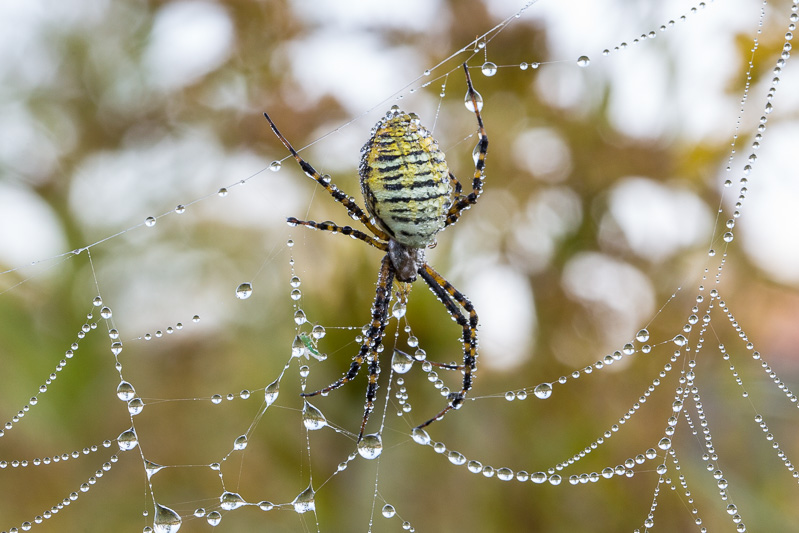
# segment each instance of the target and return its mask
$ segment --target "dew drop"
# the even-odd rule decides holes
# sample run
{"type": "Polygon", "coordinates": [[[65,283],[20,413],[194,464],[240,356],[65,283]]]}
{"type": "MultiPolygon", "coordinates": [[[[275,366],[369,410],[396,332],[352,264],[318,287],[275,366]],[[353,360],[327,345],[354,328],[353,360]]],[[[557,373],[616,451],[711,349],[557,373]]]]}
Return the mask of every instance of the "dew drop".
{"type": "Polygon", "coordinates": [[[156,224],[156,220],[154,217],[150,216],[145,219],[145,225],[148,227],[152,227],[156,224]]]}
{"type": "Polygon", "coordinates": [[[667,437],[663,437],[658,443],[658,447],[663,450],[667,450],[671,448],[671,439],[667,437]]]}
{"type": "Polygon", "coordinates": [[[391,518],[395,516],[396,512],[395,508],[391,505],[387,504],[383,506],[382,511],[382,515],[386,518],[391,518]]]}
{"type": "Polygon", "coordinates": [[[636,335],[636,340],[640,342],[646,342],[650,339],[650,334],[648,330],[645,328],[640,330],[639,330],[636,335]]]}
{"type": "Polygon", "coordinates": [[[366,459],[376,459],[382,452],[383,446],[381,436],[378,434],[371,434],[363,436],[363,437],[357,446],[359,454],[366,459]]]}
{"type": "Polygon", "coordinates": [[[98,296],[94,298],[92,302],[95,307],[98,307],[102,305],[103,303],[102,297],[98,296]]]}
{"type": "Polygon", "coordinates": [[[392,367],[395,372],[399,374],[403,374],[408,372],[411,368],[414,360],[409,354],[402,352],[398,350],[394,350],[394,353],[392,359],[392,367]]]}
{"type": "Polygon", "coordinates": [[[327,421],[321,411],[305,400],[302,413],[303,423],[308,430],[317,430],[322,428],[327,425],[327,421]]]}
{"type": "Polygon", "coordinates": [[[310,484],[309,486],[294,499],[292,503],[296,512],[300,514],[315,510],[315,503],[314,499],[315,493],[310,484]]]}
{"type": "Polygon", "coordinates": [[[220,507],[225,510],[230,511],[246,505],[246,501],[237,493],[229,492],[225,491],[220,497],[220,507]]]}
{"type": "Polygon", "coordinates": [[[580,56],[577,60],[577,65],[581,67],[586,67],[590,64],[590,60],[588,56],[580,56]]]}
{"type": "Polygon", "coordinates": [[[271,162],[269,166],[269,170],[276,172],[280,170],[282,166],[282,163],[278,160],[276,160],[271,162]]]}
{"type": "Polygon", "coordinates": [[[395,318],[399,319],[406,315],[406,304],[400,301],[396,301],[392,308],[392,314],[395,318]]]}
{"type": "Polygon", "coordinates": [[[118,436],[117,441],[119,448],[123,451],[127,451],[132,449],[136,447],[138,443],[137,436],[134,428],[130,428],[130,429],[123,432],[118,436]]]}
{"type": "Polygon", "coordinates": [[[120,400],[128,402],[135,397],[135,390],[133,386],[128,382],[123,380],[119,384],[117,388],[117,395],[120,400]]]}
{"type": "Polygon", "coordinates": [[[728,243],[733,241],[734,237],[733,233],[731,232],[725,232],[722,237],[724,241],[728,243]]]}
{"type": "Polygon", "coordinates": [[[147,478],[149,479],[159,471],[165,467],[161,465],[150,461],[145,461],[145,467],[147,478]]]}
{"type": "Polygon", "coordinates": [[[248,439],[246,435],[241,435],[235,439],[234,442],[234,450],[242,450],[246,448],[248,443],[248,439]]]}
{"type": "Polygon", "coordinates": [[[542,399],[546,399],[550,397],[552,393],[552,387],[551,383],[541,383],[534,388],[534,394],[537,398],[542,399]]]}
{"type": "Polygon", "coordinates": [[[479,92],[475,91],[471,92],[467,92],[464,101],[466,107],[469,111],[473,112],[477,111],[481,111],[483,107],[483,101],[482,97],[479,92]],[[475,104],[476,103],[477,108],[475,111],[475,104]]]}
{"type": "Polygon", "coordinates": [[[269,511],[273,509],[275,505],[271,502],[267,501],[262,501],[258,503],[258,505],[259,509],[263,511],[269,511]]]}
{"type": "Polygon", "coordinates": [[[221,522],[222,515],[217,511],[212,511],[206,516],[206,520],[208,524],[215,527],[221,522]]]}
{"type": "Polygon", "coordinates": [[[112,312],[110,308],[106,306],[101,308],[100,314],[102,318],[107,319],[111,318],[112,314],[112,312]]]}
{"type": "Polygon", "coordinates": [[[675,336],[673,339],[674,344],[681,347],[686,345],[688,341],[687,341],[686,337],[680,334],[680,335],[675,336]]]}
{"type": "Polygon", "coordinates": [[[267,408],[273,404],[277,400],[279,393],[279,381],[275,380],[265,388],[265,394],[264,392],[266,406],[267,408]]]}
{"type": "Polygon", "coordinates": [[[141,398],[132,398],[128,403],[128,410],[131,416],[137,415],[141,413],[145,404],[141,398]]]}
{"type": "Polygon", "coordinates": [[[174,210],[176,214],[182,214],[184,213],[186,208],[185,207],[185,206],[181,204],[176,206],[175,210],[174,210]]]}
{"type": "Polygon", "coordinates": [[[225,188],[220,188],[217,193],[219,197],[226,197],[228,193],[228,190],[225,188]]]}
{"type": "Polygon", "coordinates": [[[176,512],[169,508],[156,503],[155,504],[155,512],[153,526],[154,533],[176,533],[180,528],[182,521],[180,516],[176,512]]]}
{"type": "Polygon", "coordinates": [[[294,314],[294,320],[297,325],[301,325],[305,323],[307,320],[305,313],[302,309],[298,309],[294,314]]]}
{"type": "Polygon", "coordinates": [[[497,66],[495,63],[486,61],[482,66],[481,71],[486,77],[490,77],[494,76],[497,72],[497,66]]]}
{"type": "Polygon", "coordinates": [[[249,282],[244,282],[239,285],[236,290],[236,298],[243,300],[248,298],[252,295],[253,289],[253,285],[249,282]]]}
{"type": "Polygon", "coordinates": [[[424,429],[418,428],[413,428],[411,435],[414,441],[419,444],[424,445],[429,444],[431,440],[428,434],[424,429]]]}

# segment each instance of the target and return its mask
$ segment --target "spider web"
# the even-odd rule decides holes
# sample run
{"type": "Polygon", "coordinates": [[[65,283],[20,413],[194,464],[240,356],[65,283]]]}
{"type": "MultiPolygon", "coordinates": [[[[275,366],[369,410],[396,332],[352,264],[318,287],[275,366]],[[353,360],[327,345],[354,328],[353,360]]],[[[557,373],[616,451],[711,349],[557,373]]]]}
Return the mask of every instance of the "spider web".
{"type": "Polygon", "coordinates": [[[68,13],[21,10],[4,17],[30,32],[10,35],[25,53],[4,74],[18,93],[6,95],[4,249],[12,259],[1,275],[2,340],[0,469],[2,530],[133,530],[416,530],[780,530],[795,522],[796,458],[795,251],[799,246],[789,223],[796,189],[796,80],[788,67],[798,4],[731,2],[563,7],[544,2],[408,6],[407,14],[357,9],[345,18],[330,8],[227,7],[198,1],[164,5],[153,15],[137,4],[122,2],[68,13]],[[374,292],[378,258],[368,247],[341,237],[285,227],[286,215],[344,222],[342,208],[313,190],[258,117],[265,106],[306,159],[355,194],[354,161],[372,123],[393,103],[418,113],[440,140],[455,174],[468,184],[474,123],[462,104],[464,60],[471,66],[490,140],[485,195],[428,255],[432,264],[472,299],[481,318],[477,382],[464,407],[418,433],[411,429],[444,407],[447,387],[457,387],[461,376],[422,363],[460,358],[459,329],[424,287],[396,297],[383,351],[379,401],[361,445],[356,445],[366,378],[304,403],[299,394],[337,380],[357,350],[374,292]],[[430,20],[426,50],[385,46],[388,41],[405,42],[419,19],[430,20]],[[58,93],[33,89],[50,85],[55,50],[72,50],[77,59],[62,67],[58,93]],[[365,30],[350,44],[331,46],[333,37],[374,24],[386,41],[365,30]],[[430,56],[448,19],[452,24],[450,55],[430,56]],[[302,20],[316,31],[298,40],[281,20],[302,20]],[[17,245],[36,260],[11,255],[17,245]]]}

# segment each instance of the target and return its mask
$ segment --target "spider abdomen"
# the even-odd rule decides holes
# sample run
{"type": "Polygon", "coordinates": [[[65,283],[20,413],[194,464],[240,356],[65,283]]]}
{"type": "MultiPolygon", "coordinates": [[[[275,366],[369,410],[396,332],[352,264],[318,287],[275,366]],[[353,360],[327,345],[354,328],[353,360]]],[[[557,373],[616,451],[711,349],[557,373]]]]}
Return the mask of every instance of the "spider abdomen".
{"type": "Polygon", "coordinates": [[[432,243],[436,234],[444,227],[446,214],[451,204],[452,191],[447,164],[443,153],[429,131],[420,124],[417,117],[404,113],[394,106],[382,120],[376,125],[372,136],[363,148],[359,171],[362,190],[368,210],[382,228],[401,244],[415,248],[423,248],[432,243]]]}

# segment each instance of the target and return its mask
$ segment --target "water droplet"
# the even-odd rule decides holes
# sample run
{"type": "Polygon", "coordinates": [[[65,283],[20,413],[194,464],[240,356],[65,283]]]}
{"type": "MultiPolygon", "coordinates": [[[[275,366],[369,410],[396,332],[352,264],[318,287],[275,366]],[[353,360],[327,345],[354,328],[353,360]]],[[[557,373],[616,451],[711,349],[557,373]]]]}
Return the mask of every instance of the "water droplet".
{"type": "Polygon", "coordinates": [[[298,309],[294,314],[294,320],[297,325],[301,325],[305,323],[307,320],[305,313],[302,309],[298,309]]]}
{"type": "Polygon", "coordinates": [[[658,447],[662,449],[663,450],[667,450],[671,448],[671,439],[667,437],[663,437],[658,443],[658,447]]]}
{"type": "Polygon", "coordinates": [[[220,497],[220,507],[225,510],[230,511],[246,505],[246,501],[237,493],[229,492],[225,491],[220,497]]]}
{"type": "Polygon", "coordinates": [[[132,398],[128,403],[128,410],[131,416],[135,416],[141,413],[145,404],[141,398],[132,398]]]}
{"type": "Polygon", "coordinates": [[[675,336],[673,339],[674,344],[681,347],[686,345],[688,341],[687,341],[686,337],[680,334],[680,335],[675,336]]]}
{"type": "Polygon", "coordinates": [[[503,481],[509,481],[514,478],[514,474],[511,469],[506,467],[501,467],[496,472],[497,478],[503,481]]]}
{"type": "Polygon", "coordinates": [[[363,436],[357,446],[359,454],[366,459],[376,459],[382,452],[383,446],[381,436],[378,434],[371,434],[363,436]]]}
{"type": "Polygon", "coordinates": [[[449,461],[454,465],[459,466],[464,464],[468,461],[464,455],[457,451],[451,450],[447,455],[449,461]]]}
{"type": "Polygon", "coordinates": [[[722,237],[724,241],[728,243],[733,241],[734,237],[733,233],[731,232],[725,232],[722,237]]]}
{"type": "Polygon", "coordinates": [[[259,509],[263,511],[269,511],[273,509],[275,505],[271,502],[267,501],[260,501],[258,505],[259,509]]]}
{"type": "Polygon", "coordinates": [[[281,162],[277,160],[271,162],[269,166],[269,170],[276,172],[280,170],[282,166],[281,162]]]}
{"type": "Polygon", "coordinates": [[[237,288],[235,293],[237,298],[243,300],[248,298],[252,295],[253,289],[253,285],[249,282],[245,282],[240,284],[237,288]]]}
{"type": "Polygon", "coordinates": [[[264,396],[265,396],[266,407],[271,406],[275,402],[278,397],[279,393],[279,381],[275,380],[265,388],[264,396]]]}
{"type": "Polygon", "coordinates": [[[482,66],[481,71],[486,77],[490,77],[494,76],[497,72],[497,66],[495,63],[486,61],[482,66]]]}
{"type": "Polygon", "coordinates": [[[228,190],[225,188],[220,188],[217,193],[219,197],[226,197],[228,193],[228,190]]]}
{"type": "Polygon", "coordinates": [[[546,399],[550,397],[552,393],[552,387],[551,383],[541,383],[534,388],[534,394],[537,398],[542,399],[546,399]]]}
{"type": "Polygon", "coordinates": [[[100,314],[102,318],[107,319],[111,318],[112,314],[112,312],[110,308],[106,306],[107,307],[102,307],[100,314]]]}
{"type": "Polygon", "coordinates": [[[155,512],[153,526],[154,533],[176,533],[180,528],[182,521],[180,516],[176,512],[169,508],[156,503],[155,504],[155,512]]]}
{"type": "Polygon", "coordinates": [[[294,499],[292,503],[296,512],[301,514],[307,512],[315,510],[315,504],[314,499],[315,493],[310,484],[309,486],[294,499]]]}
{"type": "Polygon", "coordinates": [[[302,415],[304,426],[309,430],[317,430],[323,428],[327,423],[325,418],[321,411],[305,400],[302,415]]]}
{"type": "Polygon", "coordinates": [[[145,468],[148,479],[155,475],[159,471],[165,467],[161,465],[147,460],[145,463],[145,468]]]}
{"type": "Polygon", "coordinates": [[[123,432],[118,436],[117,441],[119,448],[123,451],[127,451],[132,449],[136,447],[138,443],[137,436],[134,428],[130,428],[130,429],[123,432]]]}
{"type": "Polygon", "coordinates": [[[396,301],[392,308],[392,314],[395,318],[399,319],[406,315],[406,304],[400,301],[396,301]]]}
{"type": "Polygon", "coordinates": [[[409,354],[402,352],[398,350],[395,350],[392,359],[392,367],[394,371],[400,374],[407,373],[411,368],[414,360],[409,354]]]}
{"type": "Polygon", "coordinates": [[[469,92],[467,91],[464,101],[466,108],[470,111],[475,113],[475,102],[477,107],[477,111],[482,110],[483,106],[483,101],[482,97],[478,91],[469,92]]]}
{"type": "Polygon", "coordinates": [[[646,342],[650,339],[650,334],[648,330],[645,328],[638,331],[635,337],[637,341],[642,342],[646,342]]]}
{"type": "Polygon", "coordinates": [[[177,205],[174,211],[175,211],[176,214],[183,214],[185,211],[185,206],[181,204],[182,205],[177,205]]]}
{"type": "Polygon", "coordinates": [[[123,380],[119,384],[117,388],[117,395],[120,400],[125,401],[129,401],[135,397],[135,390],[133,386],[128,382],[123,380]]]}
{"type": "Polygon", "coordinates": [[[221,522],[222,516],[218,511],[213,511],[207,514],[206,520],[208,524],[215,527],[221,522]]]}
{"type": "Polygon", "coordinates": [[[246,435],[241,435],[235,439],[234,442],[234,450],[242,450],[246,448],[248,443],[248,439],[246,435]]]}
{"type": "Polygon", "coordinates": [[[154,217],[150,216],[145,219],[145,225],[148,227],[152,227],[156,224],[156,220],[154,217]]]}
{"type": "Polygon", "coordinates": [[[102,305],[103,303],[102,297],[98,296],[94,298],[92,302],[95,307],[98,307],[102,305]]]}
{"type": "Polygon", "coordinates": [[[396,513],[395,509],[392,505],[388,504],[385,504],[382,509],[382,513],[385,518],[392,518],[396,513]]]}
{"type": "Polygon", "coordinates": [[[424,429],[418,428],[413,428],[411,435],[414,441],[419,444],[424,445],[429,444],[431,439],[428,434],[424,429]]]}
{"type": "Polygon", "coordinates": [[[290,277],[289,283],[292,288],[297,288],[301,285],[301,281],[299,277],[293,275],[291,279],[290,277]]]}
{"type": "Polygon", "coordinates": [[[580,56],[577,60],[577,65],[581,67],[586,67],[590,64],[590,60],[588,56],[580,56]]]}

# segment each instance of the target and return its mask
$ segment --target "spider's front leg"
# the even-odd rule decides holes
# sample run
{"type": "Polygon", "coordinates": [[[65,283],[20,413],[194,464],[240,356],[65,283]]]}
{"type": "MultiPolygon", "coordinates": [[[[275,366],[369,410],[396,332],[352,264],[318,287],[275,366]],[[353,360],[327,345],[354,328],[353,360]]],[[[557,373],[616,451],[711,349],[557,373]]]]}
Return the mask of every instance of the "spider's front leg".
{"type": "Polygon", "coordinates": [[[488,138],[480,112],[482,105],[482,98],[475,90],[472,84],[467,65],[463,64],[465,72],[468,90],[467,95],[477,120],[479,139],[475,155],[475,168],[472,183],[472,192],[467,195],[461,194],[461,187],[454,175],[450,174],[451,183],[456,184],[453,202],[446,215],[445,226],[449,226],[457,222],[464,210],[474,205],[481,194],[485,177],[484,172],[488,146],[488,138]]]}
{"type": "Polygon", "coordinates": [[[470,301],[444,278],[428,265],[424,264],[420,267],[418,272],[428,285],[432,291],[445,306],[450,314],[463,329],[463,338],[464,356],[462,365],[450,368],[463,370],[463,379],[460,391],[450,393],[448,397],[449,404],[435,416],[417,427],[422,429],[442,417],[450,410],[461,408],[468,392],[472,388],[473,374],[476,370],[477,356],[477,336],[478,316],[470,301]],[[459,308],[458,304],[470,314],[468,320],[459,308]]]}
{"type": "Polygon", "coordinates": [[[301,397],[308,397],[327,393],[340,387],[355,378],[364,362],[368,360],[369,380],[367,388],[365,410],[358,438],[358,443],[362,438],[369,416],[373,410],[378,387],[379,363],[377,349],[381,345],[384,332],[387,325],[390,299],[395,273],[388,254],[383,258],[377,282],[376,295],[372,310],[372,320],[366,334],[366,338],[361,347],[358,354],[354,357],[349,369],[341,378],[327,387],[310,393],[302,393],[301,397]]]}
{"type": "Polygon", "coordinates": [[[357,203],[354,198],[348,195],[339,189],[330,181],[330,177],[321,175],[314,167],[303,159],[287,139],[282,135],[273,121],[265,111],[264,116],[269,123],[271,128],[276,136],[289,151],[306,175],[321,185],[334,199],[345,207],[352,218],[359,220],[376,236],[381,239],[388,239],[389,235],[371,222],[370,218],[357,203]]]}

